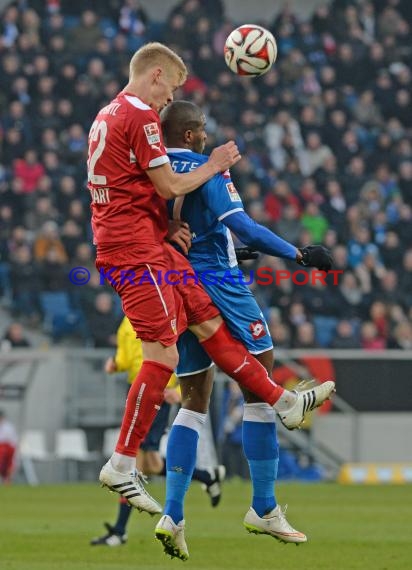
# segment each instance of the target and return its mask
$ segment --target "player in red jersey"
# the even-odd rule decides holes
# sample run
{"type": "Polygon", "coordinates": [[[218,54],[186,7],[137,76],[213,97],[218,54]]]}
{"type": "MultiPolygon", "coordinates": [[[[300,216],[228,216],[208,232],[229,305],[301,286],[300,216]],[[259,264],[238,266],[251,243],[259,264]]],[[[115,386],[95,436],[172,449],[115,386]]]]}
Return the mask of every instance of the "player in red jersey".
{"type": "MultiPolygon", "coordinates": [[[[131,59],[129,82],[113,101],[99,112],[89,132],[88,178],[92,202],[92,225],[97,252],[96,266],[120,296],[123,308],[142,344],[144,361],[139,373],[128,394],[120,435],[115,452],[100,472],[100,481],[126,498],[135,507],[153,514],[161,512],[161,506],[146,492],[139,474],[135,472],[135,456],[141,442],[145,437],[163,400],[164,389],[178,361],[177,336],[189,326],[216,364],[243,386],[280,411],[287,410],[291,428],[298,427],[304,416],[307,406],[303,398],[280,387],[269,378],[265,369],[254,359],[240,342],[233,339],[217,310],[202,287],[197,284],[193,270],[184,256],[180,254],[166,241],[168,226],[166,199],[183,197],[217,174],[226,170],[241,158],[233,140],[215,149],[205,164],[190,173],[177,174],[172,171],[163,143],[158,112],[173,100],[173,93],[186,79],[187,69],[179,56],[162,44],[150,43],[138,50],[131,59]],[[188,275],[185,288],[170,284],[170,270],[188,275]]],[[[197,417],[189,419],[191,423],[200,422],[197,417]]]]}

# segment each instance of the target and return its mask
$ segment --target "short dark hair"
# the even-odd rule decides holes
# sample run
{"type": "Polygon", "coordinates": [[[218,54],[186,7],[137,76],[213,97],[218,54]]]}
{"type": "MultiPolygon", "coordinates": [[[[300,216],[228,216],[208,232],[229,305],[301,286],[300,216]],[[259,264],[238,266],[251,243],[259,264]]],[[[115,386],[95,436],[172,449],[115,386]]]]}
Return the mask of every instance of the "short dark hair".
{"type": "Polygon", "coordinates": [[[184,140],[184,133],[188,130],[197,130],[202,124],[203,111],[197,105],[191,102],[182,100],[173,102],[163,109],[160,115],[164,138],[167,146],[170,146],[184,140]]]}

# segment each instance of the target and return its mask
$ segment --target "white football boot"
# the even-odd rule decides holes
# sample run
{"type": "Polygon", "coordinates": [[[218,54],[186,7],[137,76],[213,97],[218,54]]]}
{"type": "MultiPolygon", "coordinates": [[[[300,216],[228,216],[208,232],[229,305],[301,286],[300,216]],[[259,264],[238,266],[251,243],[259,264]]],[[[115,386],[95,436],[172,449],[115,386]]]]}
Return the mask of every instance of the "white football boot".
{"type": "Polygon", "coordinates": [[[222,484],[226,476],[226,469],[224,465],[219,465],[214,468],[210,471],[211,478],[210,483],[206,484],[202,483],[202,489],[208,493],[212,507],[216,507],[220,503],[222,492],[222,484]]]}
{"type": "Polygon", "coordinates": [[[102,467],[99,477],[100,482],[111,490],[118,493],[126,499],[131,506],[136,508],[140,511],[145,511],[152,515],[159,514],[162,512],[162,507],[146,490],[144,486],[145,479],[141,473],[136,470],[130,473],[122,473],[115,470],[110,460],[102,467]]]}
{"type": "Polygon", "coordinates": [[[279,504],[272,511],[262,517],[259,517],[254,509],[250,507],[244,519],[244,527],[248,532],[256,534],[266,534],[271,536],[282,542],[300,544],[308,541],[306,535],[294,529],[288,522],[285,516],[287,506],[283,511],[279,504]]]}
{"type": "Polygon", "coordinates": [[[332,393],[335,392],[335,383],[329,380],[317,385],[313,380],[301,382],[294,390],[297,395],[297,399],[295,403],[292,407],[285,411],[277,412],[282,423],[287,429],[292,430],[300,427],[304,420],[307,413],[322,405],[325,401],[329,399],[332,393]]]}
{"type": "Polygon", "coordinates": [[[181,560],[186,561],[189,557],[188,549],[185,540],[184,533],[185,521],[183,520],[176,524],[174,522],[171,517],[167,515],[163,515],[155,529],[155,537],[162,543],[165,554],[170,555],[172,559],[175,557],[181,560]]]}

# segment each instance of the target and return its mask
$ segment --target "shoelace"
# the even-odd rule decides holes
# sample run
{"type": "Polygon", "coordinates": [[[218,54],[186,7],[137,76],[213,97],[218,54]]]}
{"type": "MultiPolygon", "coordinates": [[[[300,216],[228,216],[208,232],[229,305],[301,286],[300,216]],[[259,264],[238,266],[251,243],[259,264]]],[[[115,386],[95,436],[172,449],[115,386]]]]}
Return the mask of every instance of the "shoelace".
{"type": "Polygon", "coordinates": [[[134,482],[135,480],[136,485],[142,493],[144,493],[147,497],[151,498],[149,494],[146,490],[144,486],[146,484],[148,484],[148,480],[147,476],[143,474],[143,473],[136,470],[135,470],[133,474],[134,482]]]}
{"type": "Polygon", "coordinates": [[[288,532],[295,532],[295,531],[286,518],[286,514],[288,506],[286,503],[284,507],[279,506],[279,513],[278,517],[283,525],[288,529],[288,532]]]}
{"type": "Polygon", "coordinates": [[[318,382],[314,379],[305,379],[301,381],[300,381],[298,385],[294,387],[294,391],[298,393],[309,389],[318,386],[318,382]]]}

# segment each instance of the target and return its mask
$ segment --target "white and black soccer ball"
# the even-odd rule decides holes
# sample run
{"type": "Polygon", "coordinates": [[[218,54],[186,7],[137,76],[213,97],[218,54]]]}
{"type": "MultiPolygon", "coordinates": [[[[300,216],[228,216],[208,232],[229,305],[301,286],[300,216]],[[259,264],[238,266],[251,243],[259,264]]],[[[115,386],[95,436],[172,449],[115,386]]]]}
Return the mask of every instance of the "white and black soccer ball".
{"type": "Polygon", "coordinates": [[[260,26],[252,24],[247,24],[234,29],[227,38],[225,43],[224,50],[225,61],[228,66],[235,74],[246,76],[257,76],[262,75],[268,71],[276,60],[277,54],[277,46],[276,41],[271,32],[260,26]]]}

